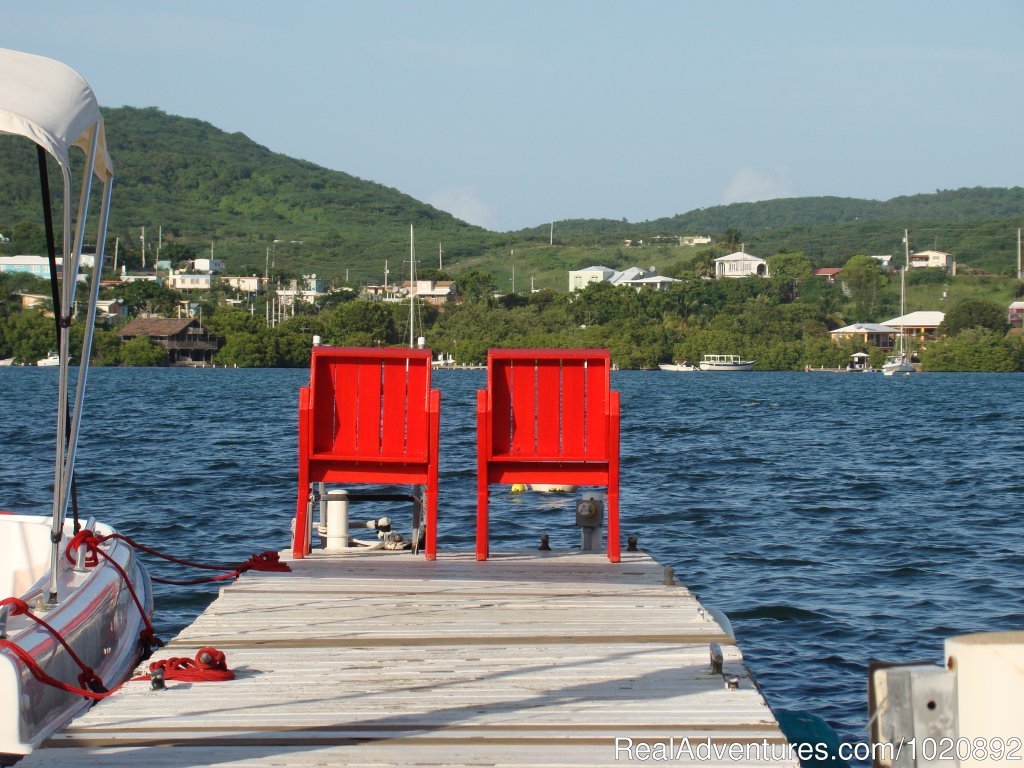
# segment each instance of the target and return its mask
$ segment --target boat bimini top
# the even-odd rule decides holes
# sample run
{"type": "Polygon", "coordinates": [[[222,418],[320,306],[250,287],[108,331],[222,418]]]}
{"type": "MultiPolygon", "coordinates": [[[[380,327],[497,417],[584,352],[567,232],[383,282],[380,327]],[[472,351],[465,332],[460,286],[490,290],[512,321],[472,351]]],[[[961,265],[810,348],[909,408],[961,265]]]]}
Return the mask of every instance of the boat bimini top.
{"type": "MultiPolygon", "coordinates": [[[[91,351],[114,172],[105,142],[104,124],[96,98],[85,80],[65,64],[40,56],[0,48],[0,132],[23,137],[36,144],[48,249],[55,321],[60,362],[59,371],[53,516],[53,536],[58,542],[69,502],[82,407],[91,351]],[[103,187],[95,239],[95,260],[89,292],[74,405],[68,408],[68,367],[70,356],[70,324],[75,305],[75,293],[90,204],[90,192],[95,181],[103,187]],[[62,234],[60,284],[57,280],[56,249],[48,183],[47,154],[58,163],[62,179],[60,230],[62,234]],[[73,197],[71,147],[78,147],[86,154],[77,202],[73,197]]],[[[57,563],[59,543],[52,544],[50,602],[57,602],[57,563]]]]}

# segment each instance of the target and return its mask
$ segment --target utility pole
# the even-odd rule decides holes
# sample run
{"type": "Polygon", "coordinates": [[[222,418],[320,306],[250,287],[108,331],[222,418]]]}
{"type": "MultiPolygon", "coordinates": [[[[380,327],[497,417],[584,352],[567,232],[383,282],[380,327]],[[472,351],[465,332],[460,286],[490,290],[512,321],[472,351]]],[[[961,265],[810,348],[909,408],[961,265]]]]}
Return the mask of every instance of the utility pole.
{"type": "Polygon", "coordinates": [[[440,241],[439,243],[438,252],[438,258],[439,268],[438,266],[439,271],[443,271],[443,253],[440,241]]]}
{"type": "Polygon", "coordinates": [[[552,221],[550,225],[549,240],[549,245],[553,246],[553,226],[554,222],[552,221]]]}
{"type": "Polygon", "coordinates": [[[142,226],[140,239],[141,245],[141,266],[144,270],[146,265],[145,258],[145,228],[146,227],[142,226]]]}
{"type": "Polygon", "coordinates": [[[1022,271],[1022,232],[1021,228],[1018,228],[1017,235],[1017,271],[1019,280],[1024,280],[1024,271],[1022,271]]]}

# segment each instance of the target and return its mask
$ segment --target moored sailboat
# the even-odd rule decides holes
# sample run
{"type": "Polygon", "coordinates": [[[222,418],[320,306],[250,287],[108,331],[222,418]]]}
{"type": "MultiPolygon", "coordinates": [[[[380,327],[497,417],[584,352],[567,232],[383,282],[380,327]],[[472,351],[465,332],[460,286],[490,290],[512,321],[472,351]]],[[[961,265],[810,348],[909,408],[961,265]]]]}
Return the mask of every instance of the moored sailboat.
{"type": "MultiPolygon", "coordinates": [[[[882,369],[884,375],[888,376],[913,373],[916,369],[910,360],[910,354],[906,347],[905,328],[901,325],[897,337],[897,351],[885,359],[882,369]]],[[[901,317],[905,316],[905,279],[906,271],[909,267],[909,239],[908,232],[905,228],[904,234],[905,256],[905,264],[901,274],[901,294],[900,307],[901,317]]]]}

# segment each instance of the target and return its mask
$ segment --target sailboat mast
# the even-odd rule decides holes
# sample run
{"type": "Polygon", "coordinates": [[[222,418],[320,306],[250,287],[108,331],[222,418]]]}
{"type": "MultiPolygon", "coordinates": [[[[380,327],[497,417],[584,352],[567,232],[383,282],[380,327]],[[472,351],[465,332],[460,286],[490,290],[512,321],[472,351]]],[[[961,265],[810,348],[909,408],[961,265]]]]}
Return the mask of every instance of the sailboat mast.
{"type": "Polygon", "coordinates": [[[901,304],[900,308],[901,316],[901,321],[899,341],[899,352],[902,357],[905,353],[905,280],[906,272],[909,268],[909,239],[908,230],[904,229],[905,264],[901,274],[901,304]]]}
{"type": "Polygon", "coordinates": [[[409,348],[416,348],[415,325],[415,308],[414,304],[415,292],[415,260],[414,229],[413,225],[410,225],[410,274],[409,297],[409,308],[410,312],[409,321],[409,348]]]}

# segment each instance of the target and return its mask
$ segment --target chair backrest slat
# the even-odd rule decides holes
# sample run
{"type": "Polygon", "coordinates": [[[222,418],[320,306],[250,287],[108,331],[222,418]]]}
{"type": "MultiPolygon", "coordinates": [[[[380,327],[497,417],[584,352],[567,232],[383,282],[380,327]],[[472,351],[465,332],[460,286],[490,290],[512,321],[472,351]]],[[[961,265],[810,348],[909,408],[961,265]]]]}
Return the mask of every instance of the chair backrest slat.
{"type": "Polygon", "coordinates": [[[562,447],[560,432],[560,426],[562,411],[565,406],[562,377],[562,370],[559,361],[537,361],[537,367],[536,446],[537,452],[541,455],[557,455],[562,447]]]}
{"type": "Polygon", "coordinates": [[[585,432],[586,436],[586,454],[603,457],[608,455],[608,426],[607,415],[609,411],[610,372],[608,366],[602,367],[590,365],[585,370],[586,416],[585,432]]]}

